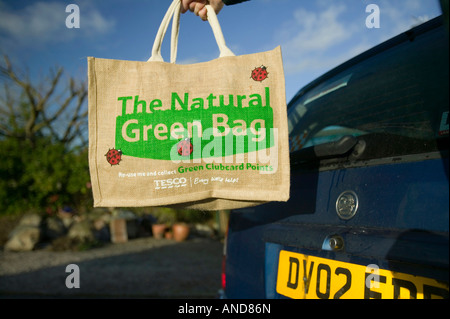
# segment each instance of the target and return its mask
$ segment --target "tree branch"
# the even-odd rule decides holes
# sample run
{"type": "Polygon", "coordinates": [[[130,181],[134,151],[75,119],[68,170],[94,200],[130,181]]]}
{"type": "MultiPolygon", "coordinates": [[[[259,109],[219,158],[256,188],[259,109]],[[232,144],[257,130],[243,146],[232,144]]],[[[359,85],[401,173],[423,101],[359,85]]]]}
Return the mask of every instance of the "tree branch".
{"type": "Polygon", "coordinates": [[[14,85],[18,87],[22,93],[21,97],[13,98],[10,92],[10,87],[6,81],[4,85],[6,94],[0,106],[0,115],[2,115],[2,119],[0,119],[0,134],[4,136],[21,136],[26,139],[32,141],[38,136],[49,134],[54,138],[60,142],[67,143],[82,135],[81,128],[84,124],[87,117],[87,111],[83,112],[82,109],[87,96],[87,88],[85,82],[80,85],[76,84],[74,79],[70,78],[68,82],[68,88],[59,96],[55,96],[58,85],[61,81],[63,72],[63,68],[58,68],[56,72],[52,72],[45,85],[33,86],[29,77],[20,76],[14,69],[8,57],[4,55],[4,65],[0,64],[0,75],[2,75],[14,85]],[[67,125],[62,134],[57,132],[61,132],[61,125],[67,121],[67,125]],[[68,111],[70,114],[67,119],[63,119],[68,115],[68,111]]]}

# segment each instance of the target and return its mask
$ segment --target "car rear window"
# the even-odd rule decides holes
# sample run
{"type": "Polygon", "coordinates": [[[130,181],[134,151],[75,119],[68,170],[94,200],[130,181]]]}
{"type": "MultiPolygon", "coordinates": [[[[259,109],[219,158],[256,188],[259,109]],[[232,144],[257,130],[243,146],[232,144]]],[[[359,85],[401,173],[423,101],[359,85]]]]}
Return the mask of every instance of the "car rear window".
{"type": "Polygon", "coordinates": [[[353,60],[324,76],[308,88],[300,91],[290,104],[288,112],[290,139],[290,151],[294,152],[326,143],[334,142],[345,136],[351,136],[371,140],[373,157],[394,156],[439,151],[448,147],[448,116],[449,104],[448,89],[449,81],[448,48],[447,36],[442,28],[435,28],[424,33],[406,33],[393,44],[385,44],[380,54],[370,54],[353,60]]]}

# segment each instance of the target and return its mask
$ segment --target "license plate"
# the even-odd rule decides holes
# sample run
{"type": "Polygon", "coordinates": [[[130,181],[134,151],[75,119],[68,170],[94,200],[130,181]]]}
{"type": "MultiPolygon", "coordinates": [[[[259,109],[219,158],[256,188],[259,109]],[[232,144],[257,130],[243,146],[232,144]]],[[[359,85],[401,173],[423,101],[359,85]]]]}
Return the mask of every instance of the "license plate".
{"type": "Polygon", "coordinates": [[[373,298],[392,299],[415,298],[419,299],[438,298],[449,298],[449,288],[448,283],[443,283],[430,278],[421,277],[382,269],[373,264],[366,266],[322,258],[281,250],[279,256],[278,270],[276,290],[279,294],[296,299],[354,299],[373,298]]]}

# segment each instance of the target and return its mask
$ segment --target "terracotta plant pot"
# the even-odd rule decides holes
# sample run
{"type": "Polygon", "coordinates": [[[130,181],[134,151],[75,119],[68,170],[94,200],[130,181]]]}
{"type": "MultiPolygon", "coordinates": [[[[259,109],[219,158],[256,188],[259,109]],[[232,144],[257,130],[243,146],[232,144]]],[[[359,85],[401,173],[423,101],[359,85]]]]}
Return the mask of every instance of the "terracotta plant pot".
{"type": "Polygon", "coordinates": [[[190,231],[190,227],[187,224],[183,223],[177,223],[172,226],[173,234],[173,239],[174,237],[175,241],[180,242],[186,240],[189,235],[190,231]]]}
{"type": "Polygon", "coordinates": [[[170,240],[174,239],[173,238],[173,232],[171,230],[167,230],[164,234],[164,238],[170,240]]]}
{"type": "Polygon", "coordinates": [[[152,231],[154,238],[158,239],[162,239],[164,236],[165,231],[166,229],[166,225],[164,224],[152,224],[152,231]]]}

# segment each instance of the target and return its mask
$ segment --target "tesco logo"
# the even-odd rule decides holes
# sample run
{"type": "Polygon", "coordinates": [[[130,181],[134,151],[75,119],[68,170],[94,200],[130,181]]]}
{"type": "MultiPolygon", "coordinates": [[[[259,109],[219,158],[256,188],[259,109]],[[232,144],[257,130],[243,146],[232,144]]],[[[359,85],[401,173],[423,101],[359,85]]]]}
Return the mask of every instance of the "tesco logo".
{"type": "Polygon", "coordinates": [[[155,189],[167,189],[174,188],[183,187],[187,186],[187,179],[183,177],[181,178],[177,178],[161,180],[154,180],[155,185],[155,189]]]}

